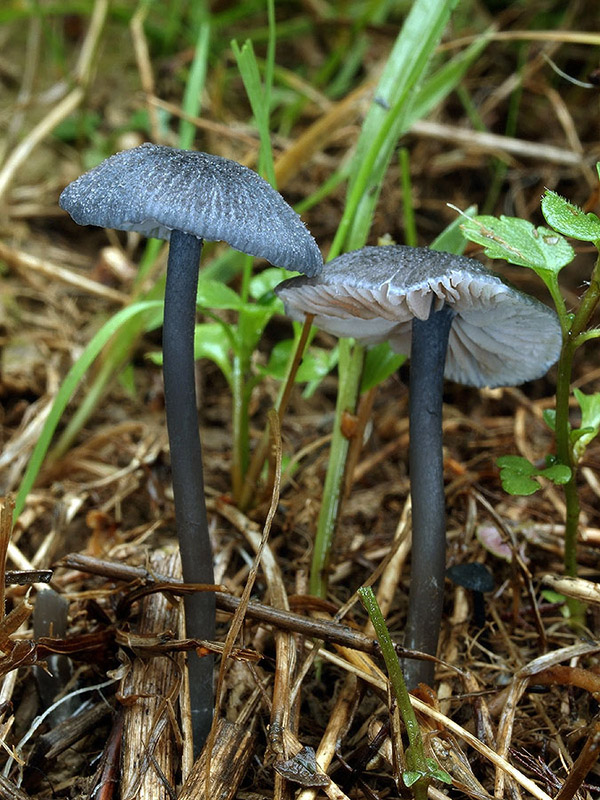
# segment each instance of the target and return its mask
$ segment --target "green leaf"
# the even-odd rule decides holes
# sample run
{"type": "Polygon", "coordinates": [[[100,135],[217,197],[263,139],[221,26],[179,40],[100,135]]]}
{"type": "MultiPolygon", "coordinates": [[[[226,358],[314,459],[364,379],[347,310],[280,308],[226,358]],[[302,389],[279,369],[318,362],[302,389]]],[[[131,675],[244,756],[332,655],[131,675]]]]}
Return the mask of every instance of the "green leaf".
{"type": "MultiPolygon", "coordinates": [[[[372,103],[366,116],[352,161],[348,193],[343,215],[330,251],[330,259],[344,250],[362,247],[366,241],[383,180],[399,138],[409,128],[410,101],[411,93],[417,91],[456,4],[456,0],[440,0],[434,4],[429,0],[415,0],[411,5],[400,32],[390,53],[374,94],[372,103]]],[[[460,79],[459,72],[452,76],[444,75],[440,92],[436,96],[443,96],[443,90],[449,91],[453,85],[453,79],[460,79]]]]}
{"type": "Polygon", "coordinates": [[[502,470],[500,476],[503,489],[510,495],[528,496],[538,491],[541,487],[539,483],[534,479],[508,470],[502,470]]]}
{"type": "Polygon", "coordinates": [[[571,475],[571,470],[568,466],[558,463],[560,464],[555,464],[537,473],[557,485],[563,485],[569,482],[571,475]]]}
{"type": "Polygon", "coordinates": [[[524,457],[512,455],[497,457],[496,464],[502,469],[509,469],[516,474],[523,475],[532,475],[536,474],[536,469],[530,461],[524,457]]]}
{"type": "Polygon", "coordinates": [[[500,457],[495,462],[501,468],[500,476],[503,488],[508,494],[527,496],[532,494],[541,488],[539,482],[535,480],[535,476],[541,476],[559,485],[567,483],[572,475],[569,466],[557,463],[552,464],[544,469],[539,470],[530,462],[525,457],[508,455],[500,457]]]}
{"type": "Polygon", "coordinates": [[[539,483],[533,477],[536,473],[536,468],[526,459],[519,456],[508,456],[499,457],[496,461],[497,465],[501,468],[500,477],[503,488],[509,494],[514,495],[527,496],[533,494],[541,488],[539,483]]]}
{"type": "Polygon", "coordinates": [[[186,84],[183,98],[182,109],[188,119],[181,119],[179,126],[179,141],[178,146],[183,149],[190,149],[193,145],[197,131],[194,123],[188,118],[200,116],[201,102],[206,78],[210,39],[210,24],[208,15],[203,15],[203,19],[198,26],[198,33],[195,46],[194,55],[186,84]]]}
{"type": "Polygon", "coordinates": [[[207,358],[215,363],[220,369],[230,386],[233,384],[232,367],[230,357],[230,343],[220,323],[215,322],[195,325],[194,354],[195,359],[207,358]]]}
{"type": "Polygon", "coordinates": [[[239,310],[242,304],[241,298],[235,291],[220,281],[206,278],[199,280],[197,295],[197,306],[201,308],[239,310]]]}
{"type": "MultiPolygon", "coordinates": [[[[337,361],[337,356],[333,350],[311,346],[304,356],[297,373],[295,381],[301,383],[319,381],[329,373],[337,361]]],[[[292,351],[296,345],[295,339],[289,339],[278,342],[273,348],[268,362],[265,367],[260,368],[261,373],[280,380],[284,380],[286,376],[292,351]]]]}
{"type": "Polygon", "coordinates": [[[531,268],[535,271],[558,273],[564,266],[572,261],[575,255],[573,249],[565,239],[553,230],[541,226],[536,228],[532,223],[518,218],[502,216],[498,218],[487,215],[480,215],[468,220],[462,220],[461,229],[468,239],[484,246],[484,252],[488,257],[504,259],[511,263],[531,268]]]}
{"type": "Polygon", "coordinates": [[[382,382],[395,372],[405,361],[407,357],[406,355],[393,352],[387,341],[370,348],[366,354],[361,381],[360,392],[365,392],[382,382]]]}
{"type": "Polygon", "coordinates": [[[130,320],[140,315],[144,315],[163,308],[163,301],[146,301],[132,304],[118,312],[105,323],[89,342],[62,382],[32,453],[15,499],[14,516],[15,521],[22,511],[28,494],[34,484],[57,426],[70,399],[89,368],[111,338],[115,334],[130,320]]]}
{"type": "Polygon", "coordinates": [[[461,218],[468,217],[475,217],[477,210],[477,206],[473,205],[461,212],[461,217],[454,219],[436,238],[429,246],[432,250],[443,251],[459,255],[463,253],[466,244],[466,240],[461,229],[461,218]]]}
{"type": "Polygon", "coordinates": [[[432,778],[445,783],[450,784],[452,783],[452,778],[449,773],[442,769],[437,763],[434,759],[428,758],[426,760],[429,770],[429,774],[432,778]]]}
{"type": "Polygon", "coordinates": [[[241,311],[239,315],[237,335],[240,357],[244,360],[246,356],[249,358],[254,351],[259,342],[265,327],[275,312],[275,304],[267,306],[255,304],[247,304],[241,311]]]}
{"type": "Polygon", "coordinates": [[[546,190],[541,202],[542,213],[550,226],[560,233],[578,240],[594,242],[600,240],[600,220],[595,214],[586,212],[551,190],[546,190]]]}
{"type": "Polygon", "coordinates": [[[268,268],[252,277],[249,283],[249,293],[252,298],[258,301],[262,300],[266,295],[270,295],[273,291],[274,287],[278,285],[281,281],[290,276],[289,272],[280,268],[268,268]]]}
{"type": "Polygon", "coordinates": [[[252,42],[249,38],[240,48],[237,42],[233,40],[231,45],[237,64],[254,116],[260,140],[261,165],[268,181],[274,188],[276,184],[273,155],[270,139],[269,120],[271,108],[270,97],[270,89],[268,82],[263,86],[258,65],[252,42]]]}
{"type": "Polygon", "coordinates": [[[553,431],[555,431],[556,425],[556,409],[545,409],[542,413],[543,418],[549,428],[553,431]]]}
{"type": "Polygon", "coordinates": [[[472,63],[486,47],[493,33],[492,29],[478,36],[470,46],[461,51],[432,74],[427,76],[415,93],[406,115],[406,121],[409,126],[417,120],[424,118],[450,94],[460,82],[472,63]]]}
{"type": "Polygon", "coordinates": [[[403,782],[408,789],[415,783],[424,777],[423,773],[413,770],[408,771],[403,771],[402,776],[403,782]]]}
{"type": "Polygon", "coordinates": [[[579,435],[573,447],[574,455],[577,461],[581,458],[585,450],[591,441],[597,436],[600,429],[600,393],[591,394],[587,394],[576,388],[573,391],[581,410],[581,426],[577,432],[579,435]]]}

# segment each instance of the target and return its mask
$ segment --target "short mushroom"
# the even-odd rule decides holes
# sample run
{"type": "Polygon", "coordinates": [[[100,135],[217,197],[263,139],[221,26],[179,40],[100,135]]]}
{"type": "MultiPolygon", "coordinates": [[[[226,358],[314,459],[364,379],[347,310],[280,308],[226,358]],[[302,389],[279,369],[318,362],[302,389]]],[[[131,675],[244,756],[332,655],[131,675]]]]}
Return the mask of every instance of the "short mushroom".
{"type": "MultiPolygon", "coordinates": [[[[163,333],[163,365],[166,411],[178,536],[185,583],[214,583],[212,552],[205,509],[201,447],[198,429],[194,372],[194,336],[198,272],[203,240],[223,240],[244,253],[264,258],[276,265],[314,275],[322,268],[322,258],[316,243],[296,213],[275,190],[254,171],[223,157],[147,144],[114,155],[66,187],[58,201],[77,223],[131,231],[170,241],[165,298],[163,333]]],[[[195,750],[203,743],[211,724],[213,701],[213,658],[190,655],[188,662],[195,750]]],[[[214,637],[215,621],[214,596],[210,593],[196,593],[185,598],[186,632],[192,638],[210,639],[214,637]]]]}
{"type": "Polygon", "coordinates": [[[481,630],[485,624],[485,610],[483,594],[493,591],[495,585],[493,576],[490,571],[484,564],[477,562],[469,562],[467,563],[457,564],[447,569],[446,574],[453,583],[471,592],[473,596],[473,618],[476,627],[481,630]]]}
{"type": "MultiPolygon", "coordinates": [[[[314,314],[314,325],[334,335],[352,337],[368,346],[387,341],[396,352],[411,354],[409,417],[410,435],[409,461],[411,484],[413,540],[411,578],[405,647],[436,655],[442,611],[445,568],[445,512],[442,440],[442,399],[443,377],[466,385],[487,386],[516,385],[543,375],[558,358],[561,342],[560,327],[555,313],[542,303],[511,286],[473,259],[427,249],[396,246],[368,247],[344,254],[326,264],[320,276],[291,278],[275,288],[291,318],[302,320],[306,314],[314,314]]],[[[433,680],[433,663],[407,658],[404,668],[408,688],[433,680]]]]}

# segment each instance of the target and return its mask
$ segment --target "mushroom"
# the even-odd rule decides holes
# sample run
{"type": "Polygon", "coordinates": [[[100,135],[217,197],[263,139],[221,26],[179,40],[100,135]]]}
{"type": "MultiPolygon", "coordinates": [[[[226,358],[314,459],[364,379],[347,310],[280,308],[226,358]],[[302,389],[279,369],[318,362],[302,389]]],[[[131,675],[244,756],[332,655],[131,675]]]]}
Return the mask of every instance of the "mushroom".
{"type": "Polygon", "coordinates": [[[447,569],[446,574],[449,579],[457,585],[472,592],[473,602],[473,618],[476,627],[481,630],[485,623],[485,608],[483,594],[493,591],[495,585],[493,576],[490,571],[484,564],[477,562],[470,562],[457,564],[447,569]]]}
{"type": "MultiPolygon", "coordinates": [[[[274,189],[255,172],[231,160],[214,155],[147,144],[114,155],[64,188],[59,203],[77,223],[137,232],[170,241],[166,283],[163,334],[163,366],[166,412],[178,537],[185,583],[214,584],[212,552],[206,514],[194,374],[194,336],[198,272],[203,240],[223,240],[244,253],[264,258],[276,265],[314,275],[322,268],[322,257],[316,243],[296,213],[274,189]]],[[[212,719],[213,697],[213,659],[190,653],[188,661],[195,752],[206,738],[212,719]]],[[[185,600],[186,630],[190,638],[211,639],[215,633],[215,602],[213,593],[190,594],[185,600]]]]}
{"type": "MultiPolygon", "coordinates": [[[[332,259],[317,277],[299,277],[286,280],[274,290],[283,301],[288,315],[297,320],[313,313],[315,325],[334,335],[354,338],[367,346],[388,341],[395,352],[410,353],[409,450],[413,534],[411,580],[405,646],[435,656],[441,622],[445,568],[445,504],[443,478],[442,423],[443,377],[466,385],[487,386],[516,385],[543,375],[558,358],[562,335],[556,314],[542,303],[511,286],[473,259],[427,249],[395,245],[363,248],[332,259]]],[[[407,658],[404,668],[408,688],[433,680],[434,663],[407,658]]]]}

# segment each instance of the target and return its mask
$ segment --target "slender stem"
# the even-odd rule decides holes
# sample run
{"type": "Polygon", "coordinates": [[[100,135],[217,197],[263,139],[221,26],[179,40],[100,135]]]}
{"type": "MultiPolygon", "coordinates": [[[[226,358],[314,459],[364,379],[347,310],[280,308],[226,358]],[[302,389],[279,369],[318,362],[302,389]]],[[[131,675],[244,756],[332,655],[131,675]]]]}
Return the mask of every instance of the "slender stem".
{"type": "MultiPolygon", "coordinates": [[[[247,510],[254,501],[260,475],[267,457],[269,446],[269,427],[267,426],[252,456],[249,467],[244,477],[240,500],[237,506],[243,511],[247,510]]],[[[302,360],[307,342],[311,332],[311,328],[314,315],[307,314],[289,365],[286,379],[281,392],[277,407],[278,418],[281,426],[292,392],[296,376],[302,360]]]]}
{"type": "MultiPolygon", "coordinates": [[[[449,333],[453,317],[451,309],[445,306],[441,310],[431,313],[428,320],[413,320],[412,331],[409,412],[410,437],[409,454],[412,507],[412,565],[405,647],[436,655],[441,622],[446,559],[445,501],[443,475],[442,422],[443,377],[449,333]]],[[[420,682],[432,684],[434,667],[432,662],[407,659],[404,665],[407,688],[412,689],[420,682]]]]}
{"type": "MultiPolygon", "coordinates": [[[[577,541],[580,512],[580,506],[577,488],[577,465],[574,458],[570,435],[571,429],[569,418],[569,403],[571,392],[572,363],[575,351],[581,342],[581,338],[600,300],[600,256],[596,261],[589,285],[567,331],[563,333],[563,342],[559,359],[557,375],[555,433],[557,459],[571,469],[571,478],[564,488],[566,505],[564,562],[566,574],[573,577],[577,575],[577,541]]],[[[581,616],[581,605],[575,601],[568,601],[572,616],[581,616]]]]}
{"type": "Polygon", "coordinates": [[[421,776],[412,786],[413,794],[416,800],[426,800],[428,793],[428,787],[431,781],[431,771],[426,757],[420,728],[410,698],[395,649],[380,608],[371,587],[361,587],[358,591],[360,598],[368,613],[379,643],[384,658],[390,681],[406,731],[409,741],[409,747],[406,754],[408,768],[419,772],[421,776]]]}
{"type": "MultiPolygon", "coordinates": [[[[184,582],[214,584],[213,559],[205,506],[202,459],[196,402],[194,359],[194,335],[198,270],[203,241],[178,231],[172,231],[166,280],[163,337],[163,368],[167,424],[171,457],[171,464],[177,528],[184,582]]],[[[194,749],[198,753],[210,729],[213,711],[213,656],[199,657],[192,651],[188,656],[194,749]]],[[[213,593],[202,592],[189,595],[184,600],[187,635],[192,638],[213,639],[215,630],[215,599],[213,593]]]]}
{"type": "Polygon", "coordinates": [[[341,339],[339,343],[339,384],[332,440],[328,467],[324,485],[322,501],[318,519],[310,575],[310,593],[318,597],[327,597],[329,564],[340,508],[349,442],[343,432],[342,419],[345,412],[354,413],[358,395],[364,360],[364,347],[358,344],[351,345],[348,339],[341,339]]]}

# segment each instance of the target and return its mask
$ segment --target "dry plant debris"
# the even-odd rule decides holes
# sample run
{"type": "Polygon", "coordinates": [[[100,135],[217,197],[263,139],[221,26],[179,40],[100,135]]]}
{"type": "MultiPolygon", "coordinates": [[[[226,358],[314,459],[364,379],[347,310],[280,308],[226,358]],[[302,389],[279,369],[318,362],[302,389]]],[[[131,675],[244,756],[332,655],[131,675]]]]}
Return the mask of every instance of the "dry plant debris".
{"type": "MultiPolygon", "coordinates": [[[[54,3],[40,3],[38,12],[11,2],[0,10],[0,86],[6,102],[0,112],[0,428],[0,557],[0,745],[0,798],[200,798],[262,799],[379,798],[407,796],[402,781],[403,733],[388,692],[376,642],[354,592],[372,580],[391,632],[401,642],[410,572],[410,526],[406,374],[403,368],[369,396],[359,416],[345,419],[354,443],[326,601],[307,596],[307,570],[328,456],[337,385],[334,371],[308,397],[296,385],[281,427],[282,474],[271,477],[281,493],[261,542],[271,496],[246,515],[231,503],[231,401],[226,382],[211,360],[198,362],[202,427],[220,612],[217,642],[190,641],[178,627],[182,585],[171,562],[154,560],[176,541],[159,368],[146,359],[161,343],[154,328],[121,345],[118,375],[107,374],[83,428],[46,461],[14,529],[10,506],[64,377],[102,322],[151,288],[165,264],[161,254],[137,285],[137,266],[148,252],[138,238],[96,230],[83,237],[56,208],[59,191],[93,162],[144,140],[177,145],[180,124],[190,124],[195,148],[257,166],[260,142],[228,41],[250,36],[263,63],[267,20],[263,3],[215,4],[201,112],[185,110],[184,85],[193,67],[199,18],[188,5],[97,1],[66,14],[54,3]],[[213,752],[193,764],[187,735],[189,710],[178,703],[185,649],[222,653],[232,617],[241,606],[238,636],[228,642],[213,752]],[[30,614],[52,569],[51,588],[69,602],[66,635],[33,638],[30,614]],[[40,702],[35,675],[56,657],[67,657],[71,675],[52,706],[40,702]],[[239,601],[254,569],[252,597],[239,601]],[[21,586],[8,573],[29,573],[21,586]]],[[[600,686],[598,583],[600,532],[600,444],[589,447],[581,471],[582,524],[577,581],[561,577],[563,499],[553,485],[530,497],[510,497],[502,493],[494,458],[509,453],[542,460],[552,441],[542,413],[553,405],[553,373],[519,389],[469,390],[447,383],[444,413],[448,564],[483,561],[494,574],[496,590],[486,597],[486,627],[474,628],[470,595],[447,582],[444,621],[434,690],[419,690],[414,700],[429,753],[452,778],[452,786],[436,785],[430,798],[592,799],[600,796],[598,709],[600,686]],[[588,603],[587,630],[580,636],[562,615],[561,595],[588,603]]],[[[501,5],[490,1],[459,3],[439,53],[457,53],[486,34],[489,40],[454,91],[405,134],[418,243],[426,246],[455,218],[446,203],[539,220],[539,200],[544,187],[555,189],[589,211],[600,212],[594,164],[599,160],[597,64],[599,10],[577,1],[501,5]],[[548,59],[582,84],[572,83],[551,70],[548,59]]],[[[277,5],[277,110],[272,138],[278,187],[294,203],[328,188],[302,215],[326,254],[333,239],[344,203],[344,183],[332,181],[355,144],[380,71],[403,21],[402,4],[390,4],[381,18],[359,16],[351,5],[307,2],[277,5]]],[[[401,167],[392,161],[368,238],[405,242],[401,167]]],[[[249,406],[251,440],[258,445],[279,389],[273,377],[259,381],[249,406]]],[[[106,370],[106,354],[89,372],[61,422],[61,436],[106,370]]],[[[600,390],[600,359],[592,347],[576,365],[575,385],[589,392],[600,390]]],[[[289,336],[289,322],[275,317],[253,355],[255,369],[264,367],[276,342],[289,336]]],[[[581,245],[565,291],[576,299],[591,253],[581,245]]],[[[520,287],[546,300],[528,273],[507,266],[502,273],[520,287]]],[[[239,289],[239,269],[217,246],[208,257],[225,260],[224,276],[239,289]]],[[[314,342],[325,351],[334,343],[320,333],[314,342]]]]}

